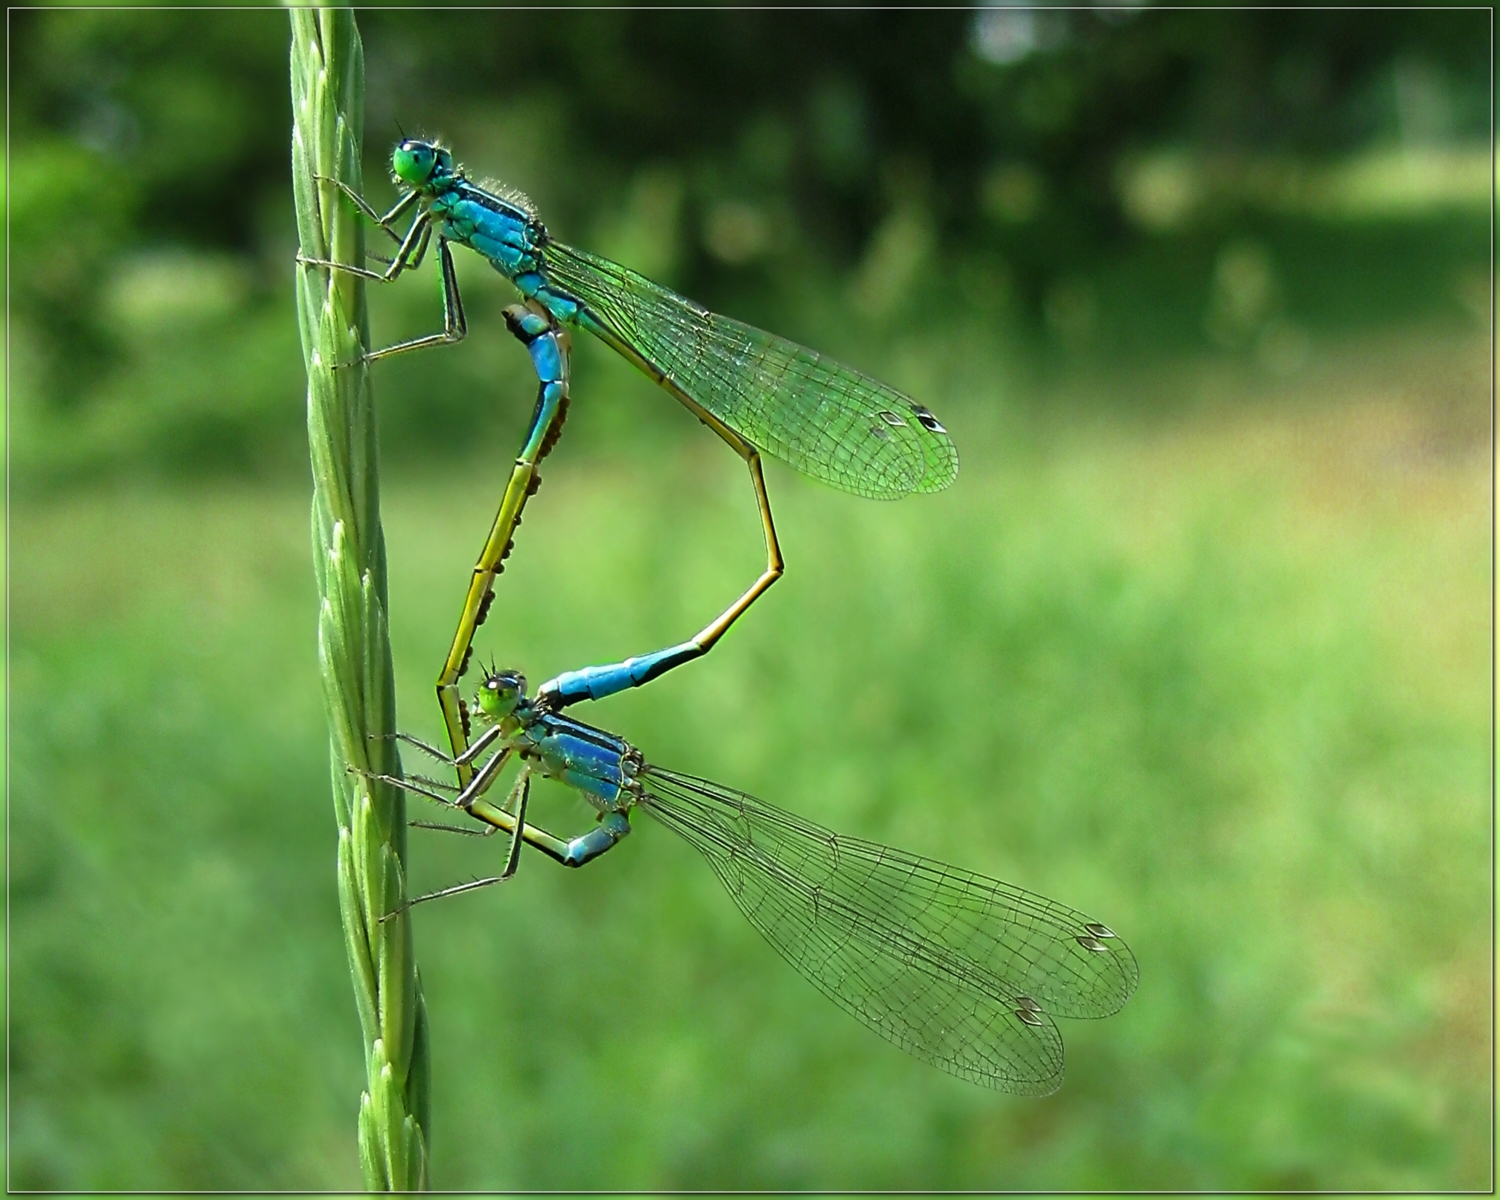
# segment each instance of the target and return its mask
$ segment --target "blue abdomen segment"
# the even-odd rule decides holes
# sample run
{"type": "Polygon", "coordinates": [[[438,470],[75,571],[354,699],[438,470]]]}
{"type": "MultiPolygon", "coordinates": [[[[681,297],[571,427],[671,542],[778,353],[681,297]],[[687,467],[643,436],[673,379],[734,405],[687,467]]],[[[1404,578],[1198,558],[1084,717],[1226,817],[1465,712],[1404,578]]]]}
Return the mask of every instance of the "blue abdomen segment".
{"type": "Polygon", "coordinates": [[[559,709],[584,700],[598,700],[627,689],[645,684],[671,669],[704,653],[702,646],[692,641],[642,656],[636,656],[615,664],[587,667],[576,671],[566,672],[542,685],[536,694],[539,700],[545,699],[559,709]]]}
{"type": "Polygon", "coordinates": [[[539,379],[544,383],[554,383],[563,381],[565,354],[549,321],[540,314],[517,307],[506,312],[506,321],[513,334],[525,344],[539,379]]]}
{"type": "Polygon", "coordinates": [[[536,298],[547,307],[561,324],[576,325],[579,319],[580,307],[576,301],[569,297],[553,291],[547,286],[543,285],[537,289],[536,298]]]}
{"type": "Polygon", "coordinates": [[[560,860],[565,866],[576,867],[582,866],[611,848],[630,832],[629,820],[623,812],[609,812],[604,815],[596,828],[568,842],[560,860]]]}
{"type": "Polygon", "coordinates": [[[534,339],[527,347],[536,372],[540,380],[545,383],[559,383],[563,377],[563,353],[555,336],[534,339]]]}

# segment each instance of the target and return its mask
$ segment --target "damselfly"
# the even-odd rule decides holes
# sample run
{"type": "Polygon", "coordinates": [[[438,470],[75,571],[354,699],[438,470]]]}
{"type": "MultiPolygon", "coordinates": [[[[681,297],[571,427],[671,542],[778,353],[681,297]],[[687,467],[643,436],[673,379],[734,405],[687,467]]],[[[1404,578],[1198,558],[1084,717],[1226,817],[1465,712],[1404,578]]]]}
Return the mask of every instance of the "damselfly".
{"type": "MultiPolygon", "coordinates": [[[[434,780],[380,776],[387,782],[428,796],[511,836],[502,873],[417,897],[406,905],[500,883],[516,871],[523,843],[567,866],[582,866],[609,850],[630,832],[631,812],[642,810],[686,840],[705,857],[742,912],[797,971],[848,1013],[916,1057],[975,1083],[1018,1094],[1045,1095],[1061,1086],[1064,1048],[1053,1017],[1098,1018],[1118,1012],[1136,988],[1139,970],[1130,949],[1110,928],[1062,904],[984,876],[864,840],[845,837],[737,790],[655,766],[624,739],[561,714],[557,681],[543,685],[531,699],[520,673],[490,671],[475,702],[488,726],[464,754],[478,768],[461,792],[434,780]],[[598,825],[576,838],[562,839],[526,821],[532,775],[559,781],[578,792],[598,810],[598,825]],[[485,795],[511,759],[521,762],[516,782],[503,805],[492,804],[485,795]]],[[[442,759],[436,748],[405,738],[442,759]]],[[[429,828],[459,828],[416,821],[429,828]]]]}
{"type": "Polygon", "coordinates": [[[461,784],[471,779],[468,720],[458,687],[527,498],[539,484],[538,466],[559,435],[568,404],[570,329],[583,329],[600,338],[682,403],[744,459],[749,470],[767,547],[766,569],[736,601],[688,642],[605,666],[587,668],[569,676],[569,699],[592,697],[643,683],[708,652],[740,615],[782,574],[784,565],[764,484],[759,451],[770,453],[812,477],[865,497],[890,498],[945,488],[955,477],[958,457],[948,433],[929,410],[894,389],[787,340],[718,315],[618,264],[552,240],[529,200],[512,189],[470,181],[447,150],[428,140],[404,139],[392,152],[393,173],[404,194],[384,216],[344,184],[335,185],[398,245],[384,272],[312,258],[298,261],[387,283],[420,264],[434,239],[442,286],[444,330],[368,353],[363,362],[464,338],[467,327],[449,243],[473,248],[516,285],[525,302],[506,309],[507,325],[528,350],[540,382],[536,409],[469,587],[454,639],[438,677],[437,691],[461,784]],[[404,232],[397,223],[411,214],[404,232]]]}

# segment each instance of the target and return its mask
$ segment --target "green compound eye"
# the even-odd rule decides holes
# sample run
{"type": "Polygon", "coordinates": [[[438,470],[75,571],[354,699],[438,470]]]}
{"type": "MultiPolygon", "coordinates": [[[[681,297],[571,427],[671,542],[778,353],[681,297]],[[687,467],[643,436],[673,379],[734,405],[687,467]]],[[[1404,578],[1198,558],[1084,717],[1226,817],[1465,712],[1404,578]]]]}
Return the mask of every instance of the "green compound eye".
{"type": "Polygon", "coordinates": [[[392,163],[394,173],[405,183],[412,186],[419,186],[425,183],[431,175],[437,160],[435,148],[428,143],[408,140],[399,144],[393,153],[392,163]]]}
{"type": "Polygon", "coordinates": [[[476,695],[476,705],[490,720],[500,720],[514,711],[525,692],[526,683],[524,677],[514,671],[492,671],[482,682],[476,695]]]}

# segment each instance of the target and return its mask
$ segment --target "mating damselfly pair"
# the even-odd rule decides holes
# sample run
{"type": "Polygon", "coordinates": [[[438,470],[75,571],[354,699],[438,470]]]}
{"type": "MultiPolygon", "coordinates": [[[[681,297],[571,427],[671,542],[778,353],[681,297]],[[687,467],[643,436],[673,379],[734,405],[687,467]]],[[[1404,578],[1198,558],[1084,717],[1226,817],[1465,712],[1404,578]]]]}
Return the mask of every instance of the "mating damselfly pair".
{"type": "Polygon", "coordinates": [[[461,340],[468,330],[449,245],[468,245],[516,285],[524,302],[506,310],[507,326],[527,348],[540,383],[536,408],[471,583],[436,686],[452,754],[407,738],[455,769],[456,782],[382,777],[454,808],[476,822],[463,832],[505,830],[511,835],[502,873],[416,899],[463,892],[511,877],[527,844],[570,866],[582,866],[620,842],[637,808],[660,820],[700,850],[746,916],[806,979],[873,1030],[924,1060],[977,1083],[1024,1094],[1047,1094],[1062,1082],[1062,1044],[1052,1017],[1101,1017],[1119,1010],[1134,990],[1139,972],[1129,949],[1106,925],[1022,889],[907,853],[834,833],[740,792],[658,767],[622,738],[561,714],[564,707],[640,685],[705,654],[784,569],[759,459],[762,449],[811,476],[857,494],[885,499],[946,487],[957,474],[957,454],[946,431],[930,411],[897,391],[796,344],[709,311],[625,268],[551,239],[531,204],[517,192],[468,180],[447,150],[427,140],[403,139],[391,161],[402,196],[384,216],[346,186],[336,186],[397,245],[384,271],[308,258],[301,262],[386,282],[419,265],[435,241],[442,288],[444,330],[366,354],[363,361],[461,340]],[[693,412],[747,463],[766,541],[767,568],[735,602],[689,641],[619,662],[564,673],[529,695],[519,673],[490,670],[475,700],[486,729],[476,738],[458,687],[526,501],[539,485],[538,465],[557,440],[568,405],[572,329],[586,330],[619,352],[693,412]],[[561,782],[590,800],[599,814],[596,827],[574,839],[558,838],[525,820],[532,775],[561,782]],[[512,759],[521,769],[505,803],[496,806],[486,795],[512,759]]]}

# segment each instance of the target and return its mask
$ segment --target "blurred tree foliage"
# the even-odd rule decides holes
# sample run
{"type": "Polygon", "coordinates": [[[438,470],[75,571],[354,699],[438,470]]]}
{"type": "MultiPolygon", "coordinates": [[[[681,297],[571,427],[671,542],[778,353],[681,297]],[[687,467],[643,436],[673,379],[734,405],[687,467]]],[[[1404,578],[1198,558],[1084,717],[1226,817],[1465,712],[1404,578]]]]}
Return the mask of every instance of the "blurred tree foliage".
{"type": "MultiPolygon", "coordinates": [[[[1450,303],[1452,262],[1487,252],[1482,210],[1460,223],[1426,209],[1427,241],[1366,221],[1343,254],[1317,219],[1279,212],[1273,233],[1243,195],[1178,220],[1207,177],[1175,175],[1165,147],[1194,162],[1330,161],[1378,145],[1454,146],[1488,138],[1489,25],[1484,11],[1041,11],[994,9],[964,12],[368,11],[361,15],[369,65],[370,180],[381,198],[384,144],[398,126],[448,135],[465,159],[534,192],[554,230],[663,278],[707,303],[803,337],[825,333],[807,289],[822,289],[869,340],[897,324],[938,327],[959,309],[1069,344],[1100,325],[1100,308],[1168,312],[1174,295],[1193,293],[1190,315],[1144,332],[1125,318],[1102,349],[1202,342],[1202,304],[1230,233],[1292,239],[1281,259],[1308,264],[1309,309],[1332,314],[1352,295],[1363,317],[1413,316],[1401,307],[1450,303]],[[1357,258],[1402,272],[1407,285],[1373,299],[1368,279],[1343,268],[1357,258]]],[[[269,11],[27,10],[11,14],[12,280],[24,371],[37,411],[55,422],[81,406],[114,413],[74,439],[65,423],[20,427],[18,463],[60,461],[92,438],[121,458],[167,454],[167,466],[252,467],[267,461],[253,447],[296,442],[295,378],[282,364],[291,334],[285,19],[269,11]],[[214,350],[213,380],[230,388],[207,410],[193,354],[214,350]]],[[[461,437],[457,415],[432,426],[461,437]]]]}

